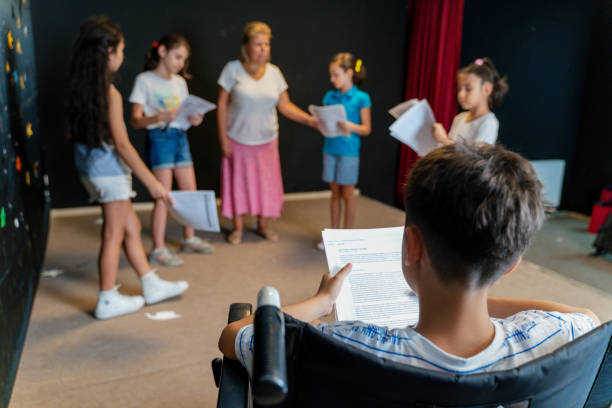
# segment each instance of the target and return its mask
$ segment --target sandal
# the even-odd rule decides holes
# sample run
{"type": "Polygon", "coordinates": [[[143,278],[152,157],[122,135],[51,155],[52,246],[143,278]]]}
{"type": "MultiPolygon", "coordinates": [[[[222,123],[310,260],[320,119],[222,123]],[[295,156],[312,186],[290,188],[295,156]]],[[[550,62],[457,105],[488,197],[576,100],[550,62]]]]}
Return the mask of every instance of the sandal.
{"type": "Polygon", "coordinates": [[[227,240],[230,244],[236,245],[241,243],[242,237],[242,230],[234,230],[228,235],[227,240]]]}
{"type": "Polygon", "coordinates": [[[256,233],[263,238],[270,241],[278,241],[279,237],[277,233],[273,231],[268,228],[267,228],[263,230],[259,229],[256,230],[256,233]]]}

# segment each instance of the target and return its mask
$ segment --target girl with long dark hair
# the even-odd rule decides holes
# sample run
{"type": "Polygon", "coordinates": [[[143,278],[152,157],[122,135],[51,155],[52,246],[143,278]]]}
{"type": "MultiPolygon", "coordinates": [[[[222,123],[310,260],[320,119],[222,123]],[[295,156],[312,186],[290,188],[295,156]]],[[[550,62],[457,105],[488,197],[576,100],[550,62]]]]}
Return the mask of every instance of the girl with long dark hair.
{"type": "Polygon", "coordinates": [[[169,282],[159,278],[149,264],[142,246],[140,222],[131,204],[132,191],[131,171],[141,180],[155,200],[162,200],[171,205],[172,199],[167,189],[162,186],[142,161],[129,140],[123,117],[122,98],[119,92],[112,84],[112,78],[123,62],[124,39],[120,28],[103,17],[92,17],[81,25],[78,37],[72,49],[66,105],[67,115],[66,133],[68,138],[74,142],[74,158],[79,175],[92,200],[101,203],[104,223],[98,264],[100,281],[100,293],[94,314],[97,319],[106,319],[137,311],[146,303],[150,304],[182,294],[189,287],[185,281],[169,282]],[[140,277],[143,288],[143,296],[126,296],[119,293],[116,284],[120,252],[122,245],[129,262],[140,277]]]}

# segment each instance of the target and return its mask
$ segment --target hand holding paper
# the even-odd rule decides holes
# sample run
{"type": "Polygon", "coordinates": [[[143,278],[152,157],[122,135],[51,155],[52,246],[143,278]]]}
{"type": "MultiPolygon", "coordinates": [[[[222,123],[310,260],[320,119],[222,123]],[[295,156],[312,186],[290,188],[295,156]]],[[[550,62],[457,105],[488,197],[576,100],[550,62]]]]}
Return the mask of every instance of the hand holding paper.
{"type": "Polygon", "coordinates": [[[344,281],[352,269],[352,265],[349,263],[344,266],[340,271],[333,275],[330,273],[323,275],[318,292],[317,292],[316,296],[322,296],[325,301],[329,304],[329,309],[326,314],[330,313],[333,305],[336,301],[340,293],[344,281]]]}
{"type": "Polygon", "coordinates": [[[339,276],[346,273],[336,303],[336,315],[338,320],[357,320],[394,328],[414,324],[418,319],[418,301],[405,281],[401,267],[401,254],[403,227],[393,228],[338,230],[327,229],[323,231],[323,237],[330,276],[339,276]],[[352,264],[350,275],[343,267],[348,263],[352,264]]]}
{"type": "Polygon", "coordinates": [[[195,115],[202,115],[216,108],[216,105],[203,99],[193,95],[188,95],[186,99],[183,101],[178,109],[179,113],[175,120],[176,124],[182,127],[189,128],[192,124],[188,117],[195,115]]]}
{"type": "Polygon", "coordinates": [[[192,126],[198,126],[202,123],[204,115],[205,114],[193,114],[195,115],[190,115],[187,117],[192,126]]]}
{"type": "Polygon", "coordinates": [[[346,111],[340,103],[336,105],[320,106],[309,105],[308,109],[311,114],[317,118],[318,122],[318,128],[325,137],[337,137],[339,136],[350,137],[350,132],[341,128],[339,124],[347,121],[346,111]]]}
{"type": "Polygon", "coordinates": [[[442,145],[432,137],[432,131],[435,120],[433,113],[427,101],[423,100],[419,101],[415,99],[411,99],[390,109],[389,113],[397,119],[389,128],[392,136],[413,149],[422,157],[434,149],[442,145]]]}

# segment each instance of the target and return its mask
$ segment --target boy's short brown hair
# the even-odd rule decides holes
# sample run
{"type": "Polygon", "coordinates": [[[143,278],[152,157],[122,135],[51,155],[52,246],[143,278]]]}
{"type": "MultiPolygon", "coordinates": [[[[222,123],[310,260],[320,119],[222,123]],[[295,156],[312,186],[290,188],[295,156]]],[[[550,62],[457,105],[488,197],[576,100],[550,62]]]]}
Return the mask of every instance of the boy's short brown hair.
{"type": "Polygon", "coordinates": [[[443,284],[460,283],[469,288],[479,288],[493,282],[512,266],[526,250],[534,234],[541,226],[544,216],[541,194],[542,186],[532,165],[524,158],[499,146],[484,144],[471,145],[458,143],[436,149],[421,159],[411,171],[405,190],[406,225],[416,225],[420,230],[433,266],[443,284]]]}

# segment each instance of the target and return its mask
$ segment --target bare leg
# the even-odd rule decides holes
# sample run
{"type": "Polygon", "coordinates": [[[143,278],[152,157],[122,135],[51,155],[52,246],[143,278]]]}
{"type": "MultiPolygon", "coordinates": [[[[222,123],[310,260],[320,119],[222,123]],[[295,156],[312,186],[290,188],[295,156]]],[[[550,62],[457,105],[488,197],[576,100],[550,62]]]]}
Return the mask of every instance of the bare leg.
{"type": "Polygon", "coordinates": [[[140,278],[152,270],[151,266],[148,261],[143,247],[141,235],[141,224],[130,202],[125,231],[125,237],[123,243],[123,247],[128,260],[140,278]]]}
{"type": "Polygon", "coordinates": [[[356,206],[354,192],[355,185],[343,185],[341,187],[342,197],[345,204],[344,224],[343,228],[347,229],[351,229],[354,223],[356,211],[356,206]]]}
{"type": "Polygon", "coordinates": [[[234,244],[238,244],[241,242],[244,225],[244,219],[242,215],[234,215],[233,220],[232,218],[234,228],[228,236],[227,239],[229,243],[234,244]]]}
{"type": "Polygon", "coordinates": [[[329,183],[331,191],[330,211],[331,217],[331,229],[338,229],[340,226],[341,202],[341,197],[340,186],[334,182],[329,183]]]}
{"type": "MultiPolygon", "coordinates": [[[[179,190],[184,191],[196,191],[196,181],[195,174],[193,166],[185,166],[183,167],[176,167],[174,170],[174,174],[179,190]]],[[[184,238],[187,239],[193,237],[195,233],[194,229],[190,227],[184,227],[184,238]]]]}
{"type": "MultiPolygon", "coordinates": [[[[167,216],[167,209],[163,200],[156,200],[152,214],[151,229],[152,227],[153,245],[154,249],[165,247],[165,236],[167,216]]],[[[152,171],[156,177],[164,187],[170,190],[172,186],[172,169],[166,168],[168,169],[156,169],[152,171]]]]}
{"type": "Polygon", "coordinates": [[[264,231],[267,229],[268,225],[267,219],[265,217],[259,216],[257,217],[258,221],[258,231],[264,231]]]}
{"type": "Polygon", "coordinates": [[[277,241],[279,237],[277,233],[273,231],[268,228],[268,218],[262,217],[263,216],[258,216],[258,222],[257,233],[261,236],[268,240],[275,241],[277,241]]]}
{"type": "Polygon", "coordinates": [[[120,253],[122,244],[125,234],[127,216],[131,203],[129,200],[121,200],[102,204],[103,216],[104,222],[102,230],[102,241],[98,261],[100,284],[100,290],[104,291],[113,289],[116,282],[120,253]]]}
{"type": "Polygon", "coordinates": [[[235,215],[233,218],[234,231],[237,231],[242,232],[244,227],[244,219],[243,215],[235,215]]]}

